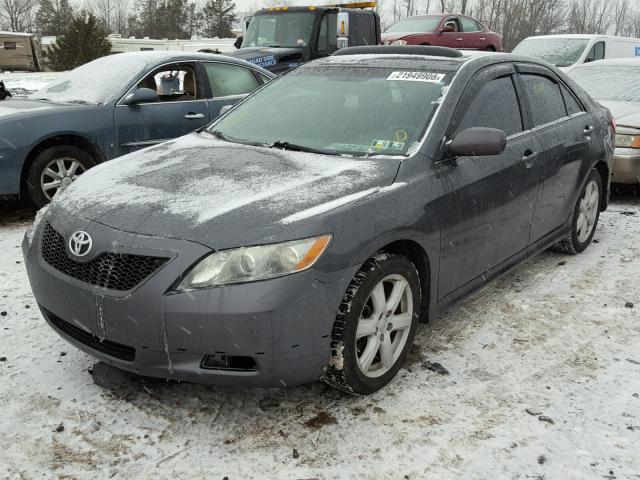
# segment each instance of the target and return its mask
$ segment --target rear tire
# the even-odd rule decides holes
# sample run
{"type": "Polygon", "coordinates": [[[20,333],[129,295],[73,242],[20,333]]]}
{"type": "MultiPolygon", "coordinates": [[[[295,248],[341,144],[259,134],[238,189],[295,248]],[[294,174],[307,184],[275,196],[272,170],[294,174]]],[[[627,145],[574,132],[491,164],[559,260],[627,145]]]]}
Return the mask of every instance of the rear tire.
{"type": "Polygon", "coordinates": [[[554,245],[553,249],[568,254],[575,254],[583,252],[591,242],[595,233],[599,217],[602,194],[602,180],[598,170],[592,169],[586,183],[581,192],[574,208],[571,231],[566,237],[554,245]]]}
{"type": "Polygon", "coordinates": [[[413,263],[402,255],[379,253],[366,262],[351,282],[340,305],[338,314],[333,327],[331,346],[331,360],[326,372],[325,381],[336,388],[349,393],[360,394],[371,394],[391,381],[402,365],[413,342],[420,312],[421,294],[419,275],[413,263]]]}
{"type": "Polygon", "coordinates": [[[49,203],[57,192],[66,189],[81,173],[96,165],[95,160],[83,150],[77,147],[68,145],[61,145],[48,148],[38,154],[29,167],[26,182],[26,190],[31,200],[38,209],[49,203]]]}

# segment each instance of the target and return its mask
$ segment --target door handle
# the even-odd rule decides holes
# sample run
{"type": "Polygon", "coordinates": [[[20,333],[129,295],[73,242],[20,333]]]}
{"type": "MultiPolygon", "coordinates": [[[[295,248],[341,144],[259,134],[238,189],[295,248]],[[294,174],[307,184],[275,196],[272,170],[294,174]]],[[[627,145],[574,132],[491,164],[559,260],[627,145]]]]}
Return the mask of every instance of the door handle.
{"type": "Polygon", "coordinates": [[[480,37],[479,39],[482,41],[486,40],[486,37],[480,37]]]}
{"type": "Polygon", "coordinates": [[[457,41],[461,41],[464,39],[462,38],[456,38],[457,41]]]}
{"type": "Polygon", "coordinates": [[[585,136],[589,136],[594,130],[594,127],[590,125],[586,125],[588,126],[585,126],[584,131],[583,131],[585,136]]]}
{"type": "Polygon", "coordinates": [[[526,168],[528,169],[532,167],[533,165],[533,160],[537,157],[537,153],[529,149],[527,149],[524,153],[522,160],[524,163],[526,168]]]}
{"type": "Polygon", "coordinates": [[[186,119],[200,119],[204,118],[204,114],[200,113],[196,113],[190,112],[184,115],[185,120],[186,119]]]}

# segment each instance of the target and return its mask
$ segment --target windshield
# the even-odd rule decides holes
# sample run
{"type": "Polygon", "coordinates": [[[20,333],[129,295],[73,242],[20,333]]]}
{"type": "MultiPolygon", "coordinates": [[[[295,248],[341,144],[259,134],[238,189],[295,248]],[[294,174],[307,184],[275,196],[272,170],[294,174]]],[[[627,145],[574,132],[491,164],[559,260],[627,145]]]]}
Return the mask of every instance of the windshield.
{"type": "Polygon", "coordinates": [[[386,32],[435,32],[438,25],[440,23],[441,17],[437,16],[431,17],[423,17],[407,18],[396,23],[387,29],[386,32]]]}
{"type": "Polygon", "coordinates": [[[404,155],[413,144],[420,141],[450,80],[451,74],[437,71],[400,71],[388,68],[368,68],[344,66],[324,66],[320,67],[302,67],[269,84],[210,127],[209,131],[228,141],[337,154],[366,155],[404,155]]]}
{"type": "Polygon", "coordinates": [[[262,46],[271,47],[300,47],[309,45],[311,35],[315,18],[315,14],[311,12],[288,12],[284,13],[260,14],[253,16],[250,21],[247,31],[243,38],[242,47],[258,47],[262,46]]]}
{"type": "Polygon", "coordinates": [[[38,99],[64,103],[95,104],[105,104],[117,98],[123,91],[130,81],[142,73],[146,64],[141,58],[134,58],[129,54],[120,54],[101,58],[66,73],[57,78],[29,96],[30,99],[38,99]]]}
{"type": "Polygon", "coordinates": [[[640,102],[640,66],[601,65],[603,66],[590,65],[573,69],[568,75],[596,100],[605,100],[627,102],[640,102]]]}
{"type": "Polygon", "coordinates": [[[567,67],[576,63],[584,51],[589,42],[589,39],[563,38],[530,38],[524,40],[515,47],[512,53],[517,54],[526,55],[542,59],[558,67],[567,67]]]}

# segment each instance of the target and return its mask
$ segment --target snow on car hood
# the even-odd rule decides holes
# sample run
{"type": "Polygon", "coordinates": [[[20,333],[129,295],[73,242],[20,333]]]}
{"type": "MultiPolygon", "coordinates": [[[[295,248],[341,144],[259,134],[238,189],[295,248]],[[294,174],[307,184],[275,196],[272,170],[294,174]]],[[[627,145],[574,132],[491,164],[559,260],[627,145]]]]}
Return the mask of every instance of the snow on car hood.
{"type": "Polygon", "coordinates": [[[294,238],[297,226],[308,232],[319,226],[319,219],[329,211],[373,193],[394,182],[400,159],[358,159],[279,150],[234,144],[215,139],[206,133],[194,134],[107,162],[86,172],[65,192],[53,199],[52,214],[61,209],[70,214],[128,232],[190,240],[216,248],[255,244],[294,238]]]}
{"type": "Polygon", "coordinates": [[[599,103],[610,110],[618,125],[631,127],[640,128],[640,102],[628,102],[610,101],[598,100],[599,103]]]}

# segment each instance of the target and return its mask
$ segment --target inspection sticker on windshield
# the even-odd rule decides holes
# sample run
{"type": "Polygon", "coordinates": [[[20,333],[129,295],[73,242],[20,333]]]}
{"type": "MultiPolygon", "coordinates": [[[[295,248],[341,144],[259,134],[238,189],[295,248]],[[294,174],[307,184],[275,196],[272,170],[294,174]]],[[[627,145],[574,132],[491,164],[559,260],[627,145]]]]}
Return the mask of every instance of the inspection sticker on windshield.
{"type": "Polygon", "coordinates": [[[439,83],[445,78],[445,74],[429,72],[403,71],[395,71],[390,74],[387,80],[404,81],[413,81],[435,83],[439,83]]]}

